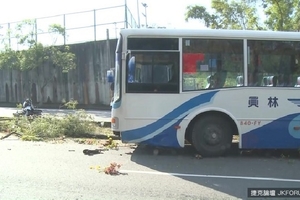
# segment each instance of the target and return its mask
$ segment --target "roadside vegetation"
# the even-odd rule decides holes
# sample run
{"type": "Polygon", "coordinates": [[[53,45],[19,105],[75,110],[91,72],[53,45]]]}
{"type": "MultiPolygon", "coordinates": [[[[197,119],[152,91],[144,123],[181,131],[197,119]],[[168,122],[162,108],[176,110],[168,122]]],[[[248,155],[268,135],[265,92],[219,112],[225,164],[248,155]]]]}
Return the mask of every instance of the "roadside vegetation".
{"type": "Polygon", "coordinates": [[[11,118],[3,119],[0,122],[0,132],[7,133],[7,136],[14,134],[18,136],[25,141],[63,141],[67,139],[71,139],[76,142],[83,144],[91,144],[95,145],[100,144],[100,139],[102,139],[103,145],[109,148],[117,148],[117,144],[113,138],[113,135],[109,127],[102,127],[94,121],[94,120],[86,111],[81,109],[77,109],[78,102],[75,100],[71,100],[71,101],[64,103],[64,107],[72,111],[67,114],[63,115],[56,115],[44,114],[38,117],[27,117],[23,116],[11,118]],[[103,139],[107,140],[103,143],[103,139]]]}

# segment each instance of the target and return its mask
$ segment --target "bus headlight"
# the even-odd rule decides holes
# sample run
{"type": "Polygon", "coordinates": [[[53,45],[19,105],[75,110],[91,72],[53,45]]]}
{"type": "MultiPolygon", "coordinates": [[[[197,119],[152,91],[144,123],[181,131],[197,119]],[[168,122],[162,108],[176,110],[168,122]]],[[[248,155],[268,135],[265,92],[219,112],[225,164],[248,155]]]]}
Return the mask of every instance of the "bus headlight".
{"type": "Polygon", "coordinates": [[[117,117],[113,117],[112,119],[111,117],[111,128],[114,129],[118,129],[119,127],[119,119],[117,117]]]}

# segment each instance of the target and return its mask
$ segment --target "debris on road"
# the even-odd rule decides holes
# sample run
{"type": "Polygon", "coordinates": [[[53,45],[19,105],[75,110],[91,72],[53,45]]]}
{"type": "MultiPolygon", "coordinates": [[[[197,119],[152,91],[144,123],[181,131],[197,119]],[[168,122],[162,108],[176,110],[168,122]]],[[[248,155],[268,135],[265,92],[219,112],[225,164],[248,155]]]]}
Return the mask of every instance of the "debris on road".
{"type": "Polygon", "coordinates": [[[19,137],[23,136],[22,135],[18,133],[14,132],[11,132],[6,135],[0,138],[0,140],[2,140],[11,136],[11,135],[15,135],[19,137]]]}

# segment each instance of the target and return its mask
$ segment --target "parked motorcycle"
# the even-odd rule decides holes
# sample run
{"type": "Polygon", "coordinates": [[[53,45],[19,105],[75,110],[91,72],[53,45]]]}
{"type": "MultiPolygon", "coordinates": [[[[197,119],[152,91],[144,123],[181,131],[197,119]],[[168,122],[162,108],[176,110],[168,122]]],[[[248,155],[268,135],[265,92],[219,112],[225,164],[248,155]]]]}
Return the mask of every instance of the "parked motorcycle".
{"type": "Polygon", "coordinates": [[[15,117],[22,116],[38,116],[42,115],[42,110],[38,109],[35,109],[33,105],[31,100],[30,99],[26,99],[23,103],[22,105],[23,109],[20,111],[15,112],[17,113],[13,113],[13,114],[15,117]]]}

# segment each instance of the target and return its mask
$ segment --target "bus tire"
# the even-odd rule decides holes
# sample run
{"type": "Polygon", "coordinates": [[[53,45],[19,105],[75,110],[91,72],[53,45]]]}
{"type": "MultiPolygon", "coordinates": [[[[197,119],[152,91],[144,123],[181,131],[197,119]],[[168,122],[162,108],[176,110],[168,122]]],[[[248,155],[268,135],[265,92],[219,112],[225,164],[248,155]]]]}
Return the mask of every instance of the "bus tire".
{"type": "Polygon", "coordinates": [[[195,149],[203,156],[209,157],[216,156],[221,156],[225,154],[227,150],[231,147],[232,141],[232,136],[233,138],[231,127],[229,121],[224,118],[219,116],[213,115],[207,115],[209,116],[202,117],[196,120],[193,126],[192,131],[192,143],[195,149]]]}

